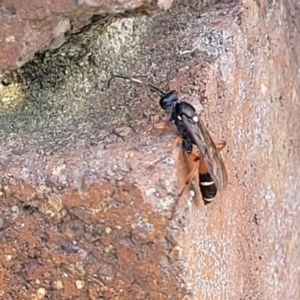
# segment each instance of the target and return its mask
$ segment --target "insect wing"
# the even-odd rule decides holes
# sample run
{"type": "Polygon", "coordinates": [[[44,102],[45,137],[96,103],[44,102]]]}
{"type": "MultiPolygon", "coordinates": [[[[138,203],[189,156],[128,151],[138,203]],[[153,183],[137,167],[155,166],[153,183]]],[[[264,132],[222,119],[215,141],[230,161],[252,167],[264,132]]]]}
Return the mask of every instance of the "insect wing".
{"type": "Polygon", "coordinates": [[[204,125],[199,118],[197,123],[185,116],[182,116],[183,123],[189,132],[194,141],[197,146],[204,161],[208,171],[217,187],[217,189],[221,191],[227,186],[228,180],[226,168],[219,152],[210,135],[204,125]]]}

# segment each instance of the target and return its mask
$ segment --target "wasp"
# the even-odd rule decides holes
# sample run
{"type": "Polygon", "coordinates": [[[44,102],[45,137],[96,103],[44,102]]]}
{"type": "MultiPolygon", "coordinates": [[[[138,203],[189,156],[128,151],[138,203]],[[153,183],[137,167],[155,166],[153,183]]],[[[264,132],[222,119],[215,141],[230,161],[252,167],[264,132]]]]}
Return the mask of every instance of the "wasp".
{"type": "Polygon", "coordinates": [[[111,82],[114,78],[120,78],[147,86],[159,94],[160,98],[159,103],[162,109],[166,111],[171,116],[166,124],[167,125],[174,121],[179,136],[175,141],[173,147],[181,140],[184,149],[190,161],[197,163],[197,164],[188,175],[186,179],[185,185],[180,192],[179,199],[198,171],[199,176],[199,185],[204,202],[211,202],[215,197],[218,191],[224,190],[228,182],[228,178],[226,168],[219,152],[226,146],[226,140],[219,140],[213,141],[208,131],[201,120],[193,106],[187,102],[181,101],[179,100],[178,93],[174,90],[167,92],[165,92],[153,85],[133,77],[112,74],[112,75],[108,82],[108,87],[110,86],[111,82]],[[194,144],[199,150],[199,154],[192,153],[194,144]]]}

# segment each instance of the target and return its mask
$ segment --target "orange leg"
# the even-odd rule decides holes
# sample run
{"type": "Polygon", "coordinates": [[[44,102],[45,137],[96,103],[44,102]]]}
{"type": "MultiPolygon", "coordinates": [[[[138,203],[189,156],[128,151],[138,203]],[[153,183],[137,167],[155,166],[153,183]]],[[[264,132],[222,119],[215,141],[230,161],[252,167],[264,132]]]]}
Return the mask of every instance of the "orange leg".
{"type": "Polygon", "coordinates": [[[214,140],[214,144],[215,144],[218,150],[218,152],[222,151],[226,145],[227,144],[225,140],[221,139],[217,139],[219,140],[214,140]]]}
{"type": "Polygon", "coordinates": [[[172,144],[171,149],[171,154],[173,151],[177,146],[181,141],[182,143],[182,138],[179,136],[177,136],[177,137],[172,144]]]}
{"type": "MultiPolygon", "coordinates": [[[[182,140],[183,139],[179,136],[178,135],[172,144],[170,151],[171,154],[173,151],[182,140]]],[[[155,129],[160,130],[166,130],[168,127],[170,123],[160,123],[156,125],[155,124],[155,129]]]]}
{"type": "Polygon", "coordinates": [[[168,128],[169,124],[170,123],[161,123],[154,125],[154,128],[158,130],[166,130],[168,128]]]}
{"type": "MultiPolygon", "coordinates": [[[[181,190],[179,194],[179,198],[181,197],[187,186],[189,186],[189,185],[197,173],[198,167],[198,165],[195,165],[191,171],[189,173],[186,178],[185,184],[183,188],[181,190]]],[[[195,162],[199,161],[199,156],[198,156],[193,153],[192,153],[188,155],[189,160],[195,162]]]]}

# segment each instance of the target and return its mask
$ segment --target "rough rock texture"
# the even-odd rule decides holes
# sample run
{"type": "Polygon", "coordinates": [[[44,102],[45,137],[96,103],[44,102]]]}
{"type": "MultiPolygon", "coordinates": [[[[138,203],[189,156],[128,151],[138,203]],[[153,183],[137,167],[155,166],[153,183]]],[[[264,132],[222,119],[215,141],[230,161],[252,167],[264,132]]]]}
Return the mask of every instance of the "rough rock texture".
{"type": "Polygon", "coordinates": [[[268,299],[299,299],[300,228],[299,213],[300,170],[299,75],[300,56],[299,39],[299,7],[297,2],[243,1],[204,6],[198,0],[178,1],[168,12],[151,18],[143,16],[116,20],[100,35],[97,28],[73,37],[58,50],[39,54],[29,63],[6,79],[1,88],[0,117],[1,177],[0,293],[3,299],[268,299]],[[229,145],[222,153],[229,173],[229,187],[212,203],[204,206],[195,183],[178,204],[176,218],[171,218],[170,211],[190,167],[178,146],[171,154],[169,149],[177,134],[172,126],[164,132],[158,132],[154,127],[164,116],[158,104],[158,97],[147,89],[121,80],[114,80],[109,90],[106,84],[111,72],[144,75],[160,87],[176,89],[184,100],[191,102],[199,110],[204,107],[203,118],[213,137],[224,137],[229,145]]]}
{"type": "Polygon", "coordinates": [[[65,42],[66,36],[71,33],[75,33],[83,29],[86,30],[94,22],[105,24],[111,20],[113,15],[135,10],[151,12],[168,9],[171,6],[172,0],[131,0],[113,1],[109,0],[105,1],[95,0],[56,0],[52,1],[34,0],[3,0],[0,4],[0,69],[13,69],[21,66],[30,59],[31,59],[36,52],[42,49],[54,49],[59,47],[65,42]]]}

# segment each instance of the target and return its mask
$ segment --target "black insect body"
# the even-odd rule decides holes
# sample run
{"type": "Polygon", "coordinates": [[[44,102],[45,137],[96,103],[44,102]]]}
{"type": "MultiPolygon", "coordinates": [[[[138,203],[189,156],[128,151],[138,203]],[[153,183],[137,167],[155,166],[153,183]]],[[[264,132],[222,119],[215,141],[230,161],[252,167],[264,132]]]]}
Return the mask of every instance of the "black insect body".
{"type": "Polygon", "coordinates": [[[193,138],[185,126],[183,122],[182,116],[184,115],[187,119],[193,119],[193,117],[196,122],[198,120],[198,116],[196,114],[195,108],[190,104],[186,102],[179,102],[178,95],[176,91],[171,91],[162,96],[160,100],[160,106],[170,114],[170,118],[168,123],[174,122],[176,127],[179,134],[182,139],[184,149],[189,155],[192,151],[192,146],[195,142],[193,138]]]}
{"type": "Polygon", "coordinates": [[[121,75],[112,75],[108,82],[108,86],[110,86],[111,80],[115,78],[120,78],[130,80],[134,82],[148,86],[151,89],[157,92],[161,97],[159,102],[162,109],[168,112],[170,116],[168,123],[174,122],[180,137],[184,149],[191,161],[198,163],[189,174],[186,179],[186,183],[179,195],[181,196],[188,185],[198,171],[199,176],[200,188],[204,201],[210,202],[213,200],[218,190],[221,191],[226,187],[228,179],[225,166],[219,152],[225,147],[226,143],[224,140],[213,141],[206,128],[197,114],[195,108],[190,104],[186,102],[180,101],[177,92],[173,90],[168,92],[164,92],[153,85],[142,81],[138,79],[121,75]],[[199,155],[192,153],[193,145],[197,146],[199,151],[199,155]]]}
{"type": "Polygon", "coordinates": [[[200,172],[199,175],[200,189],[203,199],[207,202],[211,202],[215,197],[217,193],[217,188],[209,173],[201,174],[200,172]]]}

